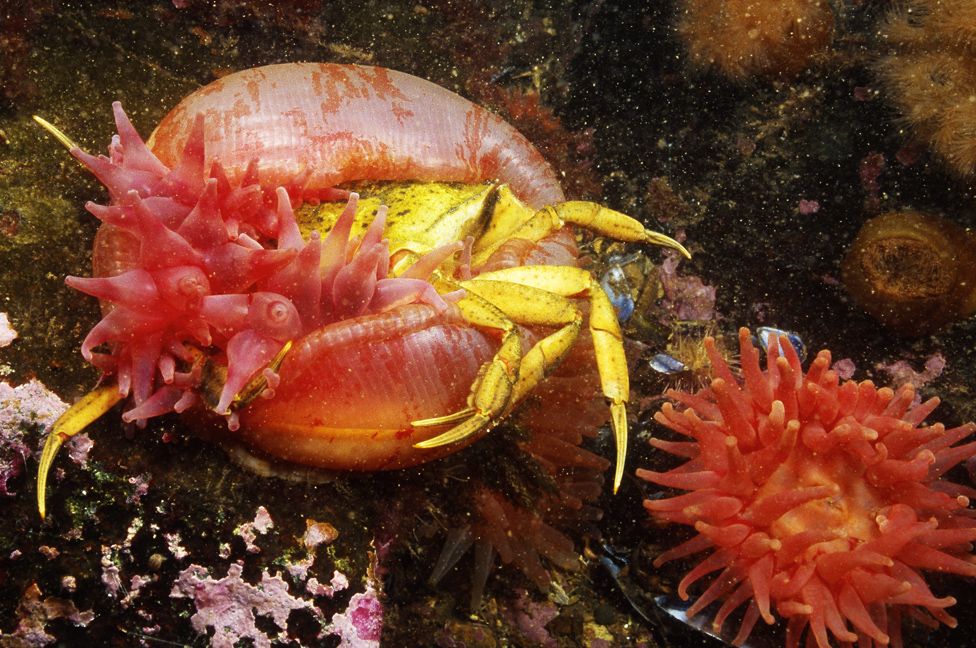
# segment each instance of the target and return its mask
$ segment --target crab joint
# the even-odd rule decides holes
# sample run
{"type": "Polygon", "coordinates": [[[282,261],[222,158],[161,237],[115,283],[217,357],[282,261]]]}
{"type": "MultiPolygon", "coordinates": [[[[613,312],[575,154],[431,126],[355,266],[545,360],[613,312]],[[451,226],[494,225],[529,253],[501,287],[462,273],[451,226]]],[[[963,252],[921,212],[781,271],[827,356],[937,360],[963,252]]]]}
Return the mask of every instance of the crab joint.
{"type": "Polygon", "coordinates": [[[122,399],[117,386],[113,384],[95,389],[84,396],[56,420],[48,436],[40,458],[37,480],[37,503],[40,516],[44,520],[46,513],[46,484],[49,471],[60,448],[68,439],[77,434],[103,415],[122,399]]]}
{"type": "Polygon", "coordinates": [[[227,416],[233,411],[242,409],[269,390],[272,394],[278,383],[277,374],[286,356],[293,347],[293,341],[289,340],[281,348],[263,371],[259,371],[234,397],[227,412],[220,413],[227,416]]]}

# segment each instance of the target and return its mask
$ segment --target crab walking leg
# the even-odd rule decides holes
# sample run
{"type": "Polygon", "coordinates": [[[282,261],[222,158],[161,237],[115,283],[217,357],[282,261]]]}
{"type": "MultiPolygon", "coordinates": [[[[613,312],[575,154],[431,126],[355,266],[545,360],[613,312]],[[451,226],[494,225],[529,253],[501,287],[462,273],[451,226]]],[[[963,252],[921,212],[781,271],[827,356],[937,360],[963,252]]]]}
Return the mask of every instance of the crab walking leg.
{"type": "Polygon", "coordinates": [[[479,281],[495,281],[531,287],[566,297],[586,294],[590,300],[589,328],[592,336],[598,371],[604,396],[610,401],[611,419],[616,445],[616,462],[614,480],[614,493],[618,490],[622,479],[627,450],[628,428],[625,405],[629,398],[629,373],[623,346],[623,337],[615,311],[605,292],[588,271],[570,266],[535,265],[514,267],[485,273],[478,276],[479,281]]]}
{"type": "Polygon", "coordinates": [[[458,412],[439,417],[414,421],[410,424],[415,427],[426,427],[461,421],[458,425],[442,434],[414,445],[418,448],[432,448],[451,444],[476,434],[487,432],[499,421],[509,405],[523,359],[520,339],[516,325],[499,309],[477,295],[468,294],[457,303],[465,319],[473,325],[502,330],[502,342],[494,357],[482,366],[471,388],[467,408],[458,412]]]}
{"type": "MultiPolygon", "coordinates": [[[[441,417],[412,422],[413,426],[424,426],[466,419],[463,423],[443,434],[419,443],[414,447],[431,448],[452,443],[473,434],[485,431],[509,413],[518,402],[556,368],[573,347],[581,329],[583,316],[580,310],[567,298],[535,287],[500,281],[483,281],[479,279],[459,283],[472,300],[473,308],[464,314],[472,323],[485,325],[485,313],[495,319],[495,310],[499,311],[506,322],[530,326],[560,326],[559,330],[537,341],[513,366],[512,383],[503,383],[481,379],[472,386],[471,403],[484,403],[488,407],[475,405],[459,412],[441,417]],[[480,310],[485,303],[492,305],[492,310],[486,311],[480,310]]],[[[504,344],[493,361],[485,365],[488,371],[500,361],[516,361],[505,348],[504,344]]]]}
{"type": "Polygon", "coordinates": [[[50,468],[61,446],[71,437],[80,432],[107,412],[123,398],[117,386],[113,384],[95,389],[84,396],[56,420],[48,436],[40,458],[37,480],[37,503],[40,516],[43,520],[46,513],[46,483],[50,468]]]}
{"type": "Polygon", "coordinates": [[[524,356],[518,369],[518,378],[511,396],[509,409],[519,402],[559,365],[575,344],[582,326],[583,314],[569,299],[555,293],[526,285],[492,280],[483,280],[479,278],[460,283],[464,289],[485,299],[500,309],[505,315],[518,324],[529,326],[559,326],[559,330],[537,341],[524,356]]]}

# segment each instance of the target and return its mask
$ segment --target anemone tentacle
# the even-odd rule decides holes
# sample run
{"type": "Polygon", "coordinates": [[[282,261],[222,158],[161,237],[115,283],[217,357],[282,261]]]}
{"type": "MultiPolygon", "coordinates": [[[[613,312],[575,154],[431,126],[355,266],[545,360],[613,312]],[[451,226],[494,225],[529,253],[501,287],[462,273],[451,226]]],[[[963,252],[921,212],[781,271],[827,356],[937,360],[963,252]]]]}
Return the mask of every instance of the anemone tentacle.
{"type": "Polygon", "coordinates": [[[271,387],[276,376],[266,367],[286,343],[332,321],[382,311],[405,303],[424,302],[443,310],[448,304],[428,280],[439,264],[459,248],[436,249],[410,276],[390,277],[389,243],[383,237],[385,207],[359,242],[349,238],[359,196],[339,190],[315,191],[314,197],[349,199],[342,216],[324,240],[315,231],[306,242],[300,233],[294,211],[306,194],[300,177],[278,187],[261,186],[258,159],[254,159],[234,183],[218,160],[205,170],[205,124],[202,115],[195,120],[179,161],[170,168],[153,154],[116,101],[113,106],[117,130],[106,156],[94,156],[74,146],[70,152],[109,189],[110,205],[88,204],[87,208],[97,219],[132,239],[133,255],[113,257],[109,268],[100,268],[96,245],[95,277],[67,277],[68,285],[101,300],[105,314],[81,345],[84,356],[106,373],[117,373],[120,394],[134,398],[123,419],[143,426],[148,418],[185,409],[198,400],[202,383],[199,361],[201,355],[226,366],[226,377],[214,410],[228,416],[235,397],[254,377],[263,374],[271,387]]]}

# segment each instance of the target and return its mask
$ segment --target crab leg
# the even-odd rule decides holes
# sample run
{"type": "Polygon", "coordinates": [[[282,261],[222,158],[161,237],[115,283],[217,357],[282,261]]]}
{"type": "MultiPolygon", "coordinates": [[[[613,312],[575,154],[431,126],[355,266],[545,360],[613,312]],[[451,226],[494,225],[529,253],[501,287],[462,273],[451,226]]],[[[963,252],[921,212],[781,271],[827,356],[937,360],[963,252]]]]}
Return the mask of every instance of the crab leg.
{"type": "Polygon", "coordinates": [[[482,280],[487,273],[473,280],[462,282],[461,286],[469,293],[474,293],[495,305],[509,318],[520,325],[533,326],[560,326],[559,330],[537,341],[524,356],[518,368],[518,377],[510,399],[509,410],[550,374],[561,362],[575,344],[582,326],[583,314],[570,299],[550,291],[515,283],[493,280],[482,280]]]}
{"type": "MultiPolygon", "coordinates": [[[[603,290],[587,271],[569,266],[521,266],[482,274],[461,286],[501,308],[512,321],[525,325],[540,324],[564,327],[532,348],[516,369],[518,377],[505,408],[515,403],[557,365],[575,340],[579,329],[570,324],[573,318],[560,317],[558,307],[550,303],[538,293],[526,296],[513,288],[513,283],[563,297],[587,295],[591,306],[589,324],[603,393],[610,402],[611,420],[616,442],[616,465],[614,479],[614,493],[618,490],[622,479],[627,450],[628,428],[625,404],[629,398],[629,378],[621,331],[614,308],[603,290]],[[488,283],[503,283],[504,289],[489,288],[488,283]]],[[[591,202],[577,201],[565,202],[530,212],[504,184],[496,189],[491,215],[473,248],[471,266],[483,265],[506,241],[515,238],[538,242],[569,223],[617,240],[653,244],[671,248],[690,258],[688,250],[677,241],[663,234],[646,229],[640,222],[626,215],[591,202]]],[[[478,421],[498,415],[481,412],[447,433],[424,442],[416,447],[436,447],[463,438],[460,428],[465,427],[468,435],[484,430],[478,421]]],[[[418,425],[452,422],[471,415],[470,409],[453,415],[414,422],[418,425]]],[[[472,400],[477,393],[486,398],[484,382],[473,387],[472,400]]]]}
{"type": "Polygon", "coordinates": [[[410,424],[415,427],[426,427],[461,421],[458,425],[437,437],[415,444],[417,448],[432,448],[451,444],[473,435],[486,432],[497,423],[507,410],[519,373],[519,368],[523,360],[521,343],[516,325],[501,311],[492,304],[476,295],[468,294],[457,303],[465,320],[472,324],[502,331],[502,343],[494,357],[482,366],[472,386],[468,402],[469,406],[463,410],[443,416],[414,421],[410,424]]]}
{"type": "Polygon", "coordinates": [[[117,385],[112,384],[95,389],[84,396],[56,420],[48,436],[41,455],[37,479],[37,502],[39,514],[43,520],[46,513],[46,482],[50,468],[61,446],[71,437],[77,434],[108,411],[123,398],[117,385]]]}
{"type": "MultiPolygon", "coordinates": [[[[565,297],[587,295],[590,300],[589,328],[592,336],[598,371],[604,396],[610,401],[611,421],[615,436],[616,450],[616,462],[614,480],[614,493],[618,490],[622,479],[627,450],[628,428],[625,403],[629,400],[629,374],[623,346],[623,337],[613,306],[603,290],[589,272],[578,267],[538,265],[513,267],[478,275],[478,281],[494,281],[530,287],[565,297]]],[[[524,303],[513,304],[513,311],[521,313],[524,303]]],[[[505,300],[502,294],[498,299],[505,300]]]]}
{"type": "MultiPolygon", "coordinates": [[[[530,326],[561,326],[559,330],[536,342],[523,357],[516,357],[504,344],[494,358],[484,366],[471,390],[470,407],[448,415],[411,422],[416,427],[463,421],[446,433],[419,443],[414,447],[425,448],[439,447],[488,430],[500,420],[556,367],[573,347],[582,325],[583,314],[568,298],[532,286],[479,279],[459,283],[467,295],[459,304],[465,317],[470,323],[497,328],[509,327],[515,332],[515,323],[530,326]],[[497,375],[505,381],[487,379],[497,367],[505,367],[506,371],[497,375]]],[[[519,339],[516,333],[506,338],[514,343],[519,339]]]]}
{"type": "Polygon", "coordinates": [[[674,249],[690,260],[692,254],[677,241],[661,233],[646,229],[639,221],[624,214],[592,202],[580,201],[569,201],[545,208],[541,211],[552,211],[557,218],[564,222],[573,224],[603,236],[625,242],[647,243],[674,249]]]}
{"type": "Polygon", "coordinates": [[[500,185],[498,189],[491,219],[482,234],[475,243],[472,264],[476,266],[483,264],[501,245],[511,238],[518,238],[534,241],[538,241],[569,223],[607,237],[625,242],[648,243],[674,249],[690,259],[689,251],[677,241],[661,233],[646,229],[640,222],[624,214],[604,207],[596,203],[581,201],[570,201],[542,208],[534,212],[529,211],[505,185],[500,185]]]}

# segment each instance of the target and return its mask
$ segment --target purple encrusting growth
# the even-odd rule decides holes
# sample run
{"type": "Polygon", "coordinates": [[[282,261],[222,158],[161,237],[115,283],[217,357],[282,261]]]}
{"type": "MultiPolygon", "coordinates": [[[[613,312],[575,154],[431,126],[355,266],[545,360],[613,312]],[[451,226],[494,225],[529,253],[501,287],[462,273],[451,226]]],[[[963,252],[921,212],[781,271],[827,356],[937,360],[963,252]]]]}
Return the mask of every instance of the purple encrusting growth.
{"type": "Polygon", "coordinates": [[[132,490],[126,499],[127,503],[140,503],[142,497],[148,493],[151,479],[151,474],[145,473],[128,477],[126,481],[132,485],[132,490]]]}
{"type": "MultiPolygon", "coordinates": [[[[947,364],[945,357],[940,353],[935,353],[927,358],[921,371],[916,371],[906,360],[899,360],[889,364],[881,363],[876,364],[875,368],[888,374],[893,384],[910,384],[918,390],[942,375],[947,364]]],[[[921,399],[916,392],[916,399],[921,399]]]]}
{"type": "Polygon", "coordinates": [[[338,592],[347,589],[349,585],[348,577],[338,570],[334,570],[333,575],[328,585],[322,585],[315,576],[308,579],[305,587],[306,591],[314,596],[325,596],[331,598],[338,592]]]}
{"type": "MultiPolygon", "coordinates": [[[[242,639],[249,638],[255,646],[269,646],[275,643],[288,641],[287,627],[290,613],[299,609],[311,613],[323,627],[319,639],[331,634],[339,635],[343,646],[360,648],[378,645],[378,639],[382,624],[382,609],[377,592],[378,585],[371,574],[367,580],[365,592],[353,595],[345,612],[334,615],[331,623],[327,623],[321,611],[315,604],[315,597],[331,597],[350,586],[347,576],[335,569],[328,585],[320,583],[316,577],[309,577],[309,569],[314,565],[316,548],[334,541],[339,534],[329,523],[307,520],[307,532],[301,543],[307,552],[305,560],[295,563],[286,559],[286,570],[296,594],[290,593],[288,583],[278,574],[272,576],[264,569],[260,581],[252,585],[243,578],[244,562],[232,563],[225,578],[213,579],[207,567],[193,563],[181,571],[171,590],[173,598],[192,598],[196,612],[191,618],[191,624],[198,633],[205,634],[213,628],[212,646],[232,646],[242,639]],[[260,616],[269,617],[281,632],[270,635],[261,630],[256,619],[260,616]]],[[[248,554],[258,550],[253,543],[257,535],[269,532],[275,525],[265,506],[258,506],[253,522],[243,523],[234,532],[245,539],[248,554]]],[[[149,582],[140,576],[137,581],[140,587],[149,582]]]]}
{"type": "Polygon", "coordinates": [[[119,555],[121,550],[119,545],[103,545],[100,563],[102,569],[101,580],[105,587],[108,595],[112,598],[117,598],[122,587],[121,570],[119,565],[120,561],[119,555]]]}
{"type": "Polygon", "coordinates": [[[675,320],[710,320],[715,319],[716,288],[703,282],[700,277],[688,274],[679,274],[677,270],[682,258],[679,254],[665,251],[665,259],[659,268],[659,276],[664,294],[663,306],[675,320]]]}
{"type": "MultiPolygon", "coordinates": [[[[242,639],[250,638],[257,647],[269,647],[277,640],[285,640],[288,619],[292,611],[305,610],[320,619],[321,613],[312,600],[290,594],[287,583],[278,575],[272,576],[264,569],[259,583],[252,585],[242,578],[243,564],[235,563],[229,567],[227,576],[217,580],[211,577],[206,567],[194,564],[183,570],[174,583],[170,596],[174,598],[193,598],[196,611],[191,618],[192,627],[200,634],[207,634],[210,627],[214,630],[210,645],[219,648],[230,648],[242,639]],[[283,634],[270,637],[256,626],[256,616],[269,617],[283,634]]],[[[339,636],[341,648],[378,648],[383,626],[383,607],[376,588],[370,578],[364,591],[353,595],[345,611],[333,615],[331,622],[323,627],[320,638],[330,635],[339,636]]],[[[312,596],[330,597],[349,586],[348,578],[336,570],[329,586],[321,585],[315,578],[309,579],[307,590],[312,596]]]]}
{"type": "Polygon", "coordinates": [[[317,546],[328,545],[338,538],[338,531],[329,523],[306,519],[306,531],[301,541],[306,553],[305,557],[295,560],[286,560],[285,569],[296,583],[306,582],[306,591],[316,596],[325,596],[332,597],[334,593],[348,587],[348,581],[344,574],[336,570],[334,574],[330,585],[321,585],[315,577],[310,578],[308,573],[314,564],[317,546]]]}
{"type": "Polygon", "coordinates": [[[802,215],[809,215],[816,214],[820,209],[820,203],[816,200],[800,199],[798,203],[798,212],[802,215]]]}
{"type": "MultiPolygon", "coordinates": [[[[384,619],[384,609],[381,597],[383,576],[386,572],[384,565],[393,543],[392,537],[384,540],[374,536],[372,558],[363,592],[354,594],[351,598],[345,611],[333,615],[331,623],[326,626],[320,636],[335,635],[340,638],[340,648],[379,648],[381,639],[384,619]]],[[[333,577],[330,590],[337,591],[348,586],[348,580],[336,570],[333,577]]]]}
{"type": "Polygon", "coordinates": [[[241,578],[243,567],[239,562],[229,566],[228,575],[218,580],[212,578],[205,567],[192,565],[183,570],[174,584],[170,596],[176,598],[190,598],[195,602],[196,612],[191,618],[191,624],[198,633],[206,634],[209,627],[215,630],[210,643],[215,648],[231,648],[240,640],[249,638],[257,648],[269,648],[276,637],[270,637],[256,626],[256,616],[268,617],[282,631],[286,630],[289,615],[296,610],[306,610],[319,617],[320,613],[312,602],[289,594],[287,583],[278,575],[272,576],[264,569],[260,582],[256,586],[248,583],[241,578]]]}
{"type": "Polygon", "coordinates": [[[550,634],[546,626],[558,616],[559,612],[554,603],[550,601],[541,602],[533,601],[526,590],[519,590],[517,599],[513,600],[510,608],[503,609],[502,613],[517,627],[522,635],[531,645],[549,648],[555,648],[557,642],[550,634]]]}
{"type": "Polygon", "coordinates": [[[13,329],[9,321],[7,313],[0,312],[0,348],[10,345],[18,336],[17,331],[13,329]]]}
{"type": "MultiPolygon", "coordinates": [[[[25,435],[32,426],[49,426],[67,409],[68,405],[36,379],[15,387],[5,382],[0,382],[0,495],[13,495],[9,483],[21,474],[27,458],[34,453],[28,445],[25,435]]],[[[77,465],[84,465],[87,461],[88,454],[94,442],[84,433],[72,438],[67,445],[70,457],[77,465]]],[[[44,439],[40,439],[39,448],[43,446],[44,439]]]]}
{"type": "Polygon", "coordinates": [[[133,405],[123,415],[124,420],[142,425],[146,419],[172,411],[181,412],[198,402],[201,374],[200,349],[206,349],[210,359],[227,367],[226,380],[214,409],[236,427],[236,416],[229,410],[236,395],[257,375],[267,379],[266,397],[272,395],[278,377],[267,367],[287,342],[328,323],[422,301],[443,310],[448,305],[428,281],[431,270],[461,247],[457,242],[434,250],[400,277],[390,277],[390,243],[383,238],[384,207],[359,241],[349,240],[358,195],[335,190],[312,190],[298,177],[285,186],[267,187],[260,183],[260,164],[254,159],[238,183],[232,184],[219,161],[204,169],[204,116],[197,117],[178,166],[170,169],[152,154],[116,101],[113,106],[118,133],[109,147],[109,156],[93,156],[75,147],[70,152],[110,190],[111,205],[86,204],[87,209],[103,223],[95,249],[96,276],[92,278],[68,277],[67,284],[112,305],[82,343],[83,356],[106,373],[116,373],[120,394],[133,396],[133,405]],[[315,233],[303,241],[292,208],[305,200],[349,196],[346,208],[324,241],[315,233]],[[108,343],[109,353],[95,350],[108,343]]]}
{"type": "Polygon", "coordinates": [[[189,551],[183,546],[181,537],[179,533],[175,532],[171,533],[164,533],[163,536],[166,542],[167,548],[176,560],[183,560],[189,555],[189,551]]]}
{"type": "Polygon", "coordinates": [[[377,592],[371,583],[368,583],[364,592],[353,595],[346,610],[341,613],[334,614],[330,625],[326,627],[325,634],[336,635],[340,637],[340,648],[379,648],[383,624],[383,607],[377,592]]]}
{"type": "Polygon", "coordinates": [[[235,529],[235,534],[239,536],[244,540],[246,551],[249,553],[258,553],[262,550],[255,543],[258,534],[264,535],[275,525],[265,506],[259,506],[256,512],[253,522],[247,522],[240,525],[235,529]]]}

